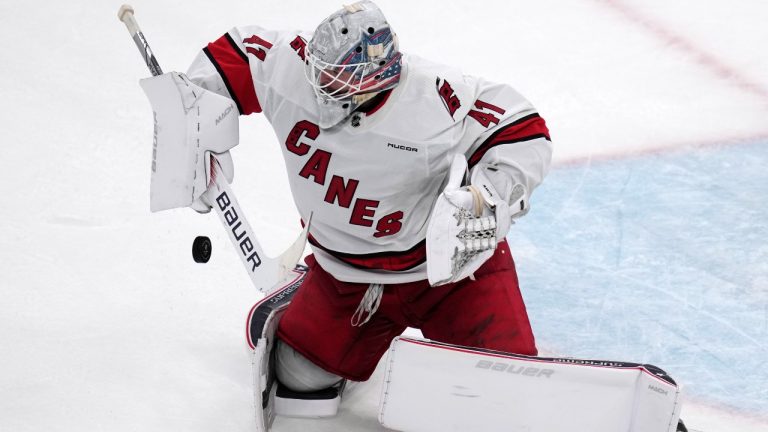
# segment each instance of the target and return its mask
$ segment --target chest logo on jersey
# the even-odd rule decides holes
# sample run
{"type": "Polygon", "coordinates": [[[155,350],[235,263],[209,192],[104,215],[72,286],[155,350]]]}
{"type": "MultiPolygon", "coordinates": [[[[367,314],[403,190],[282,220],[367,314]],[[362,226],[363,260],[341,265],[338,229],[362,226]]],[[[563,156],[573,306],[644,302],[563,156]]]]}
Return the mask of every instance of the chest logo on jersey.
{"type": "Polygon", "coordinates": [[[313,149],[306,141],[315,141],[321,134],[320,126],[303,119],[294,126],[286,139],[285,146],[288,151],[300,157],[307,157],[306,162],[297,174],[307,180],[321,186],[325,189],[324,202],[329,205],[333,205],[352,210],[348,222],[349,224],[366,227],[376,227],[372,235],[377,238],[393,235],[401,230],[404,212],[400,210],[381,216],[377,212],[380,201],[357,196],[357,190],[361,180],[352,178],[346,178],[329,172],[333,153],[318,149],[313,149]]]}
{"type": "Polygon", "coordinates": [[[446,80],[438,77],[436,81],[436,88],[442,102],[452,118],[457,110],[461,107],[461,103],[450,83],[446,80]]]}
{"type": "Polygon", "coordinates": [[[411,147],[403,145],[395,144],[391,143],[387,143],[387,147],[393,149],[405,151],[410,152],[419,152],[418,148],[411,147]]]}

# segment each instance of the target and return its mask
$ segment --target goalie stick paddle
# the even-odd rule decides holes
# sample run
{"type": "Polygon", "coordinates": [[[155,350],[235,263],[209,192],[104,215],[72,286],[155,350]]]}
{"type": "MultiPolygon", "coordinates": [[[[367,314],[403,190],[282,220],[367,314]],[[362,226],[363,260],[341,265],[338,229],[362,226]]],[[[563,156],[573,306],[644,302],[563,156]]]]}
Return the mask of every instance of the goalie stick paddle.
{"type": "MultiPolygon", "coordinates": [[[[277,257],[273,258],[266,255],[238,203],[232,190],[223,175],[216,175],[222,170],[216,156],[210,155],[210,181],[205,195],[213,206],[226,230],[228,235],[253,283],[257,290],[266,293],[280,280],[295,267],[303,252],[311,219],[311,214],[301,234],[288,249],[277,257]]],[[[153,76],[163,75],[162,70],[135,18],[133,6],[123,4],[118,11],[118,19],[125,24],[148,68],[153,76]]]]}

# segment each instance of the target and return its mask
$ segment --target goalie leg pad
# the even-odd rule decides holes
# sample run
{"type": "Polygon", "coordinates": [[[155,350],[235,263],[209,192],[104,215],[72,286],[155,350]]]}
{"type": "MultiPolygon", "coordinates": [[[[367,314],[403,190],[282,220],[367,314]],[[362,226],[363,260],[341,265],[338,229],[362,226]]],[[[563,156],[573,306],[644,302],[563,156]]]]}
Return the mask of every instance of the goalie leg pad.
{"type": "Polygon", "coordinates": [[[650,365],[616,362],[519,356],[495,351],[473,349],[404,337],[394,340],[389,352],[379,417],[381,424],[387,428],[417,432],[455,430],[556,432],[565,431],[616,432],[676,431],[680,412],[680,387],[660,369],[650,365]]]}
{"type": "Polygon", "coordinates": [[[254,306],[249,314],[247,322],[247,340],[249,348],[251,349],[256,427],[256,432],[267,432],[273,423],[275,415],[275,396],[277,389],[277,382],[274,364],[276,332],[279,321],[306,276],[307,268],[303,266],[296,266],[296,269],[280,282],[272,292],[254,306]]]}

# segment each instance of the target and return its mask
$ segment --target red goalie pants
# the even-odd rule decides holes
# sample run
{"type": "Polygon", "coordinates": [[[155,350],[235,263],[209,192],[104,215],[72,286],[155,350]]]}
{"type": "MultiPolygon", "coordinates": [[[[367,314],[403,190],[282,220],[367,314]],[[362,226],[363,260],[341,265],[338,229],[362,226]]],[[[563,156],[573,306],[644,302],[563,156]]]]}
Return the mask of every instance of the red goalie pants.
{"type": "Polygon", "coordinates": [[[520,293],[514,263],[506,242],[501,242],[492,257],[476,272],[474,280],[468,278],[453,284],[431,287],[426,280],[409,283],[385,285],[380,307],[366,324],[358,327],[352,325],[351,320],[369,285],[337,281],[320,267],[312,255],[306,259],[310,271],[279,323],[278,336],[286,343],[310,360],[327,371],[355,381],[363,381],[369,378],[393,339],[409,327],[419,328],[425,337],[437,341],[466,346],[491,349],[527,355],[536,355],[537,351],[524,303],[520,293]]]}

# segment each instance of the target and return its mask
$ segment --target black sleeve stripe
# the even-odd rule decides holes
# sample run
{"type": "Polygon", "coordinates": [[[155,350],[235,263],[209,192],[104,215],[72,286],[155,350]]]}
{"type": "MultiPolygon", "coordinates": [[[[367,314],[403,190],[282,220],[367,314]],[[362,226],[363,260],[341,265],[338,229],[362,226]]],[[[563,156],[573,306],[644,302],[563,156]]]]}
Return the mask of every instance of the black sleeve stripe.
{"type": "Polygon", "coordinates": [[[480,161],[491,148],[501,145],[517,143],[534,140],[542,138],[550,142],[549,132],[543,119],[537,113],[533,113],[508,124],[502,126],[495,131],[479,146],[474,151],[468,159],[468,164],[471,168],[480,161]]]}
{"type": "Polygon", "coordinates": [[[234,51],[240,56],[245,63],[249,62],[247,57],[245,53],[243,53],[239,46],[237,44],[228,32],[227,34],[226,32],[225,36],[227,40],[231,45],[232,46],[234,51]]]}
{"type": "Polygon", "coordinates": [[[487,148],[491,148],[499,145],[516,143],[530,141],[537,139],[542,138],[549,141],[549,137],[545,134],[536,134],[528,136],[513,139],[505,140],[500,140],[487,148]]]}
{"type": "MultiPolygon", "coordinates": [[[[203,51],[214,66],[222,79],[231,97],[234,101],[238,109],[239,114],[243,114],[243,109],[240,102],[229,81],[226,75],[221,67],[208,48],[209,47],[204,47],[203,51]]],[[[240,52],[238,48],[236,52],[240,52]]]]}
{"type": "Polygon", "coordinates": [[[476,165],[488,151],[497,146],[505,145],[524,142],[531,141],[538,139],[550,140],[548,136],[544,134],[536,134],[534,135],[526,136],[518,138],[506,140],[501,140],[485,146],[482,150],[482,152],[478,152],[473,155],[468,161],[468,166],[470,169],[476,165]]]}
{"type": "Polygon", "coordinates": [[[512,128],[526,122],[527,121],[534,118],[538,118],[541,116],[537,113],[533,113],[528,115],[514,121],[508,124],[504,125],[490,135],[483,143],[488,143],[492,142],[498,135],[506,131],[507,129],[512,128]]]}

